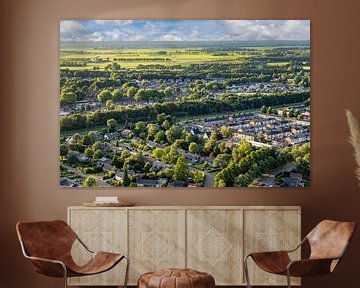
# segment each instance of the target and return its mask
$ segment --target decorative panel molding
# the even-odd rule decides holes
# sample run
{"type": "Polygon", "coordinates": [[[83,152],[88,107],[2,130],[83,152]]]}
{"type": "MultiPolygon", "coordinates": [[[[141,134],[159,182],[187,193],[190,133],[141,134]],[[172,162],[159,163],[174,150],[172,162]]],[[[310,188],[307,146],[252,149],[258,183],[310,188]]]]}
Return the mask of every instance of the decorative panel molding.
{"type": "Polygon", "coordinates": [[[145,209],[141,210],[129,210],[128,213],[130,221],[129,230],[129,255],[131,262],[131,266],[129,279],[130,283],[136,283],[141,274],[145,272],[168,268],[181,268],[185,267],[185,210],[168,210],[145,209]]]}
{"type": "Polygon", "coordinates": [[[219,210],[221,209],[209,210],[187,210],[187,267],[195,267],[200,271],[205,271],[215,276],[216,285],[230,285],[243,282],[242,275],[243,258],[242,249],[242,210],[219,210]]]}
{"type": "MultiPolygon", "coordinates": [[[[122,252],[127,251],[127,241],[128,237],[127,232],[127,211],[123,209],[109,210],[96,208],[94,209],[69,209],[68,216],[68,221],[73,229],[92,251],[122,252]]],[[[112,285],[115,283],[123,283],[126,266],[125,262],[123,261],[113,269],[107,272],[91,276],[69,278],[69,285],[112,285]]],[[[87,262],[90,256],[88,250],[87,252],[77,240],[72,248],[72,254],[76,263],[83,264],[87,262]]]]}
{"type": "MultiPolygon", "coordinates": [[[[283,210],[266,208],[264,209],[255,209],[257,210],[247,209],[244,212],[244,251],[246,255],[252,252],[284,250],[295,248],[299,244],[301,236],[300,225],[300,209],[289,209],[283,210]]],[[[256,285],[287,285],[286,277],[263,272],[250,258],[249,263],[249,275],[251,284],[256,285]]],[[[301,255],[299,250],[292,254],[293,258],[299,259],[301,255]]],[[[292,278],[292,284],[300,284],[299,278],[292,278]]]]}
{"type": "MultiPolygon", "coordinates": [[[[294,248],[301,241],[301,212],[300,207],[216,206],[209,207],[201,206],[180,207],[166,206],[154,207],[148,207],[105,208],[68,207],[68,221],[71,226],[91,249],[129,254],[130,261],[129,285],[136,285],[140,275],[146,272],[167,268],[189,268],[210,273],[214,276],[217,285],[226,285],[230,286],[245,285],[245,279],[243,273],[243,257],[251,252],[294,248]]],[[[121,263],[118,267],[105,273],[94,276],[73,278],[68,281],[70,285],[102,286],[111,285],[122,285],[126,263],[121,263]]],[[[286,285],[285,277],[271,275],[263,272],[249,259],[250,280],[253,285],[286,285]]],[[[86,262],[89,256],[79,245],[75,243],[73,250],[74,259],[80,264],[86,262]]],[[[300,281],[294,278],[293,285],[299,285],[300,281]]],[[[300,259],[300,250],[293,256],[300,259]]]]}

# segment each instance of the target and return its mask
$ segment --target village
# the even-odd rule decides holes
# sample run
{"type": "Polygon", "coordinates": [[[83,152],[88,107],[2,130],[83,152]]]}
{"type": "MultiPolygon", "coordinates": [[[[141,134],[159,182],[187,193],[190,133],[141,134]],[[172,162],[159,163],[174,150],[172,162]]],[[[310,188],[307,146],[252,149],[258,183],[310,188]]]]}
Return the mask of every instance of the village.
{"type": "MultiPolygon", "coordinates": [[[[176,146],[176,154],[183,156],[186,160],[190,173],[197,177],[189,177],[187,181],[177,181],[169,177],[169,170],[174,170],[174,165],[165,160],[154,156],[154,150],[162,150],[173,146],[168,143],[160,143],[153,140],[144,140],[135,135],[132,129],[121,129],[117,131],[103,133],[99,132],[93,133],[94,140],[102,143],[100,150],[102,157],[96,160],[97,172],[97,185],[110,187],[117,183],[122,183],[125,177],[134,177],[133,185],[140,187],[163,187],[167,186],[178,187],[187,187],[212,186],[214,177],[220,169],[212,164],[216,157],[212,155],[206,156],[176,146]],[[140,154],[147,169],[128,169],[125,173],[123,168],[119,168],[114,165],[114,155],[121,155],[126,154],[135,156],[140,154]]],[[[266,147],[279,150],[285,147],[291,147],[297,144],[310,142],[310,112],[307,106],[300,104],[275,109],[271,110],[273,114],[264,113],[260,111],[239,113],[231,116],[201,118],[181,121],[175,124],[183,128],[183,133],[197,137],[205,141],[209,139],[214,131],[219,131],[224,127],[228,127],[230,134],[217,142],[230,149],[239,145],[243,140],[255,147],[266,147]],[[296,111],[297,117],[284,117],[283,114],[288,115],[290,111],[296,111]]],[[[76,157],[76,165],[62,163],[63,174],[60,180],[61,187],[78,187],[88,175],[83,170],[76,167],[87,166],[93,158],[77,151],[68,152],[76,157]]],[[[298,187],[304,185],[301,174],[297,173],[290,173],[294,167],[287,165],[275,173],[289,172],[281,184],[290,187],[298,187]]],[[[254,182],[254,186],[271,187],[275,186],[275,174],[265,175],[254,182]]],[[[77,142],[76,135],[65,139],[69,147],[77,142]]],[[[156,125],[157,130],[162,128],[158,125],[148,122],[147,128],[151,125],[156,125]]]]}
{"type": "MultiPolygon", "coordinates": [[[[235,95],[240,94],[269,93],[294,92],[309,92],[311,88],[300,85],[295,86],[287,83],[279,83],[277,79],[271,82],[257,83],[251,83],[224,85],[226,79],[218,78],[196,79],[186,79],[161,79],[141,80],[133,79],[127,83],[129,83],[140,89],[152,89],[158,91],[164,90],[167,87],[175,87],[174,92],[171,96],[164,98],[164,102],[169,102],[186,97],[196,88],[196,83],[201,83],[202,86],[210,85],[211,88],[206,91],[207,97],[214,99],[225,93],[230,93],[235,95]]],[[[104,104],[96,101],[96,97],[97,93],[93,92],[89,92],[85,100],[78,101],[72,105],[64,106],[60,106],[60,116],[68,115],[72,113],[84,111],[96,111],[100,109],[111,109],[104,104]]],[[[120,103],[123,107],[130,106],[135,107],[139,107],[145,104],[148,105],[154,105],[158,103],[157,101],[138,101],[128,98],[123,98],[120,103]]]]}

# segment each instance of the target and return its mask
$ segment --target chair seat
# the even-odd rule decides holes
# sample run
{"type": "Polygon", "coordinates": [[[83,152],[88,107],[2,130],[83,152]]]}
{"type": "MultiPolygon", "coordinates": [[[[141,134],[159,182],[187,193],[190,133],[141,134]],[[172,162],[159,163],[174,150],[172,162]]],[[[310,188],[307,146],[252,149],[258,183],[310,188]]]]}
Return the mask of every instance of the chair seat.
{"type": "Polygon", "coordinates": [[[124,255],[120,254],[105,252],[95,252],[92,257],[85,265],[81,266],[76,265],[73,261],[69,261],[69,262],[64,264],[68,267],[68,277],[82,276],[95,274],[107,271],[116,265],[119,261],[123,259],[124,255]]]}
{"type": "Polygon", "coordinates": [[[256,264],[262,269],[270,273],[279,274],[286,274],[286,270],[288,265],[291,261],[287,252],[285,251],[278,251],[274,252],[267,252],[251,253],[250,255],[256,264]]]}

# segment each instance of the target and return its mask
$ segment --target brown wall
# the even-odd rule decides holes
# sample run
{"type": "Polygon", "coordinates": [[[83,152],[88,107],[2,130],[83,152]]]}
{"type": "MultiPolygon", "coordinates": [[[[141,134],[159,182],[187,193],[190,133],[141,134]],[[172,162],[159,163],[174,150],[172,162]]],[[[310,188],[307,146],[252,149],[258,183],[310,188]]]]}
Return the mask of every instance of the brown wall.
{"type": "MultiPolygon", "coordinates": [[[[15,223],[20,220],[65,219],[67,206],[80,204],[93,199],[95,195],[116,195],[125,200],[131,200],[140,205],[301,205],[303,209],[303,234],[324,218],[360,221],[360,189],[354,175],[355,164],[350,146],[347,141],[348,131],[343,108],[349,108],[360,118],[359,86],[360,82],[360,2],[355,0],[303,0],[299,1],[285,0],[150,0],[57,0],[5,0],[0,3],[1,54],[1,92],[0,96],[1,154],[1,176],[0,256],[0,287],[61,287],[62,281],[42,277],[33,273],[31,265],[22,258],[15,234],[15,223]],[[308,189],[190,189],[183,190],[121,189],[64,190],[59,188],[58,148],[59,144],[59,19],[311,19],[312,79],[312,186],[308,189]]],[[[356,260],[360,257],[360,236],[356,235],[348,253],[334,275],[323,278],[306,279],[302,282],[304,287],[342,287],[345,282],[349,288],[359,286],[356,282],[359,266],[356,260]]]]}

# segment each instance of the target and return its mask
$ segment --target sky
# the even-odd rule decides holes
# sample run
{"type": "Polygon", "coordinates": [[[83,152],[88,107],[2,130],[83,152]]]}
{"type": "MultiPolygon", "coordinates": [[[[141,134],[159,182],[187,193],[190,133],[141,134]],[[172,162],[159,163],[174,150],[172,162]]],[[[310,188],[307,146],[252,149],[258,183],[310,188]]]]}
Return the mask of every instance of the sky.
{"type": "Polygon", "coordinates": [[[221,41],[244,40],[310,40],[310,20],[62,20],[60,23],[60,40],[63,41],[221,41]]]}

